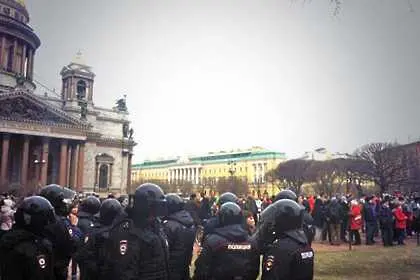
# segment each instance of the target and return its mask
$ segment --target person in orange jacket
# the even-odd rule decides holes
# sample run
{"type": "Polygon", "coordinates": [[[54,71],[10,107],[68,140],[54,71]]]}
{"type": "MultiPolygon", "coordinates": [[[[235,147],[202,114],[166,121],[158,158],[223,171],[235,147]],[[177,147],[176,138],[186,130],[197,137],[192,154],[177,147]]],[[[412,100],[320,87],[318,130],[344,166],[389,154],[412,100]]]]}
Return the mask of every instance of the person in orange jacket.
{"type": "Polygon", "coordinates": [[[352,200],[351,202],[351,206],[349,214],[350,218],[350,231],[349,242],[353,242],[353,237],[355,240],[354,245],[361,245],[360,229],[362,228],[362,221],[363,223],[361,208],[357,200],[352,200]]]}
{"type": "Polygon", "coordinates": [[[404,214],[402,207],[402,202],[400,201],[398,206],[394,209],[393,213],[395,218],[395,225],[398,244],[399,245],[405,245],[404,243],[405,233],[407,222],[408,217],[404,214]]]}

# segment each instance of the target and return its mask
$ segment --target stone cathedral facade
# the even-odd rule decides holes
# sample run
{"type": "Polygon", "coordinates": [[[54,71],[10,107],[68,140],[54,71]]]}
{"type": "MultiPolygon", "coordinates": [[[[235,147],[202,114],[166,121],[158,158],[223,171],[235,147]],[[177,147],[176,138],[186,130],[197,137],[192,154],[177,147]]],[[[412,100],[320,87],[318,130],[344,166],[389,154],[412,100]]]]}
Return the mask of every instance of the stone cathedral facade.
{"type": "Polygon", "coordinates": [[[132,151],[135,144],[133,137],[134,132],[131,128],[125,98],[118,100],[115,108],[103,108],[95,105],[94,81],[95,77],[91,67],[82,62],[80,52],[76,59],[61,69],[62,88],[59,97],[52,94],[35,94],[34,71],[34,59],[37,48],[41,45],[40,40],[28,24],[30,18],[23,1],[0,0],[0,191],[14,190],[23,193],[34,192],[38,188],[51,183],[56,183],[82,192],[95,192],[104,195],[108,193],[125,194],[130,183],[132,151]]]}

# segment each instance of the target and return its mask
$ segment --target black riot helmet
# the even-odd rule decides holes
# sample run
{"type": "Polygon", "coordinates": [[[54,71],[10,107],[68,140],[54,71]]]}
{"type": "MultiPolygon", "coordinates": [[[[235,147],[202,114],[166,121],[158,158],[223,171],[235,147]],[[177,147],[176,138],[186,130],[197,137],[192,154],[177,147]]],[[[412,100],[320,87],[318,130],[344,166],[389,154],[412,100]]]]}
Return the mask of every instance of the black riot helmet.
{"type": "Polygon", "coordinates": [[[297,197],[296,193],[288,189],[284,190],[283,190],[278,193],[275,198],[274,201],[277,201],[281,199],[289,199],[297,202],[298,197],[297,197]]]}
{"type": "Polygon", "coordinates": [[[123,209],[123,207],[119,201],[117,199],[109,198],[110,199],[105,199],[100,207],[99,213],[100,217],[100,223],[107,226],[107,225],[111,225],[114,220],[118,215],[122,213],[123,209]]]}
{"type": "Polygon", "coordinates": [[[56,184],[51,184],[42,188],[39,195],[47,199],[55,209],[55,213],[60,216],[67,216],[70,210],[70,205],[76,197],[76,192],[70,189],[60,186],[56,184]]]}
{"type": "Polygon", "coordinates": [[[134,215],[139,215],[138,219],[139,218],[143,219],[145,218],[167,216],[167,205],[164,193],[161,188],[157,185],[152,183],[146,183],[139,186],[136,190],[134,196],[134,208],[133,206],[134,215]]]}
{"type": "Polygon", "coordinates": [[[27,230],[33,233],[37,234],[43,231],[45,226],[55,223],[54,209],[50,202],[46,198],[39,196],[32,196],[24,199],[17,209],[16,213],[14,214],[16,226],[27,230]]]}
{"type": "Polygon", "coordinates": [[[241,208],[235,203],[233,202],[225,202],[220,208],[218,214],[219,221],[221,226],[224,226],[236,224],[242,224],[243,222],[243,217],[241,208]]]}
{"type": "Polygon", "coordinates": [[[184,209],[185,202],[184,201],[180,196],[174,193],[170,193],[165,196],[167,203],[168,214],[170,214],[175,213],[184,209]]]}
{"type": "Polygon", "coordinates": [[[261,226],[267,229],[275,232],[280,234],[288,231],[297,230],[302,228],[304,209],[298,204],[294,201],[289,199],[281,199],[268,206],[261,214],[261,226]]]}
{"type": "Polygon", "coordinates": [[[234,194],[230,192],[226,192],[221,195],[220,196],[217,203],[219,206],[219,207],[223,205],[225,203],[230,202],[237,203],[238,201],[238,197],[234,194]]]}
{"type": "Polygon", "coordinates": [[[100,201],[97,197],[93,196],[89,196],[83,200],[82,201],[79,206],[79,211],[87,213],[93,215],[97,214],[99,211],[101,206],[101,202],[100,201]]]}

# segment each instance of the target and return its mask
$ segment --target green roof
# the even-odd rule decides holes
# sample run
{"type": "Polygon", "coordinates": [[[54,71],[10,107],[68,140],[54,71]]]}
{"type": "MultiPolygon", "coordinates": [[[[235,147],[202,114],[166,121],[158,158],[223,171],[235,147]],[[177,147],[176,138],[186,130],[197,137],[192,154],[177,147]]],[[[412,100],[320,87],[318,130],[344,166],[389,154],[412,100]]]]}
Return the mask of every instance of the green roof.
{"type": "Polygon", "coordinates": [[[227,162],[232,161],[230,160],[243,161],[261,159],[267,159],[271,158],[280,159],[285,159],[286,157],[285,153],[278,152],[266,150],[256,150],[252,151],[246,151],[226,153],[208,154],[200,156],[194,156],[188,158],[189,162],[178,162],[180,157],[173,159],[150,161],[145,161],[142,163],[132,165],[132,169],[141,169],[162,168],[180,165],[195,164],[211,164],[227,162]]]}

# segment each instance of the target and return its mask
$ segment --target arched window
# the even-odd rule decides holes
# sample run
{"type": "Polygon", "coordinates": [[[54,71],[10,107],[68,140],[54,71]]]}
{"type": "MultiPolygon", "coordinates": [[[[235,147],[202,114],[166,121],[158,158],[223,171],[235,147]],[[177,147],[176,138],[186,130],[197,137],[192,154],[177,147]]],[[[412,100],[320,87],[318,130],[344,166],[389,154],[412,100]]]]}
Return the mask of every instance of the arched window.
{"type": "Polygon", "coordinates": [[[95,185],[99,190],[100,191],[106,191],[110,188],[112,187],[112,173],[113,169],[114,159],[111,155],[104,153],[99,153],[95,158],[96,163],[95,172],[95,185]]]}
{"type": "Polygon", "coordinates": [[[86,82],[82,80],[79,80],[77,83],[77,91],[76,89],[77,94],[77,98],[80,99],[85,99],[86,97],[86,82]]]}
{"type": "Polygon", "coordinates": [[[107,189],[108,187],[108,165],[104,164],[101,164],[99,171],[99,189],[107,189]]]}

